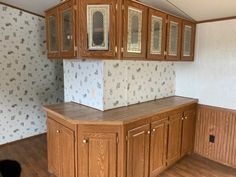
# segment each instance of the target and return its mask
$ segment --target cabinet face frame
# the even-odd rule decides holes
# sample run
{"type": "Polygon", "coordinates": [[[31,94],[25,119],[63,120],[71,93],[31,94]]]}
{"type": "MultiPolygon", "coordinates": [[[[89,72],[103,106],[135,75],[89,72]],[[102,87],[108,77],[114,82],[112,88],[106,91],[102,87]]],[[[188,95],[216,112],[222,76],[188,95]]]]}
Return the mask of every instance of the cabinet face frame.
{"type": "Polygon", "coordinates": [[[167,14],[158,11],[150,8],[149,10],[148,25],[148,36],[147,53],[147,58],[151,60],[164,60],[165,58],[166,39],[166,30],[167,14]],[[162,20],[161,33],[161,37],[160,46],[161,48],[160,53],[155,53],[157,54],[152,53],[151,51],[153,36],[152,37],[153,31],[153,26],[152,21],[153,23],[153,17],[161,18],[159,19],[162,20]]]}
{"type": "Polygon", "coordinates": [[[145,6],[141,4],[131,1],[125,1],[124,4],[124,9],[125,7],[124,14],[124,20],[123,39],[123,50],[124,48],[123,54],[123,58],[126,59],[144,59],[146,58],[146,54],[147,36],[147,16],[148,8],[145,6]],[[127,47],[128,41],[128,32],[129,16],[128,18],[129,13],[129,9],[132,9],[142,13],[141,32],[141,49],[140,53],[130,52],[128,50],[128,45],[127,47]]]}
{"type": "Polygon", "coordinates": [[[181,31],[182,27],[182,20],[179,18],[168,15],[168,22],[167,33],[166,50],[167,51],[166,60],[171,61],[176,61],[180,60],[181,56],[181,41],[182,29],[181,31]],[[171,31],[171,23],[174,23],[178,25],[178,31],[176,44],[178,45],[176,46],[177,52],[176,50],[177,54],[175,55],[173,55],[169,53],[170,47],[171,31]]]}
{"type": "Polygon", "coordinates": [[[75,58],[76,56],[76,50],[75,52],[76,47],[76,43],[75,26],[76,26],[75,19],[76,14],[74,8],[73,0],[69,0],[71,1],[67,1],[58,7],[59,15],[59,24],[60,48],[60,54],[61,58],[75,58]],[[71,33],[72,33],[70,37],[71,39],[71,45],[72,45],[70,50],[64,50],[63,47],[63,35],[64,37],[63,30],[63,12],[66,12],[64,11],[69,11],[71,14],[71,33]]]}
{"type": "Polygon", "coordinates": [[[196,26],[197,25],[193,23],[185,20],[183,20],[182,27],[182,40],[181,55],[181,60],[186,61],[193,61],[194,59],[194,54],[195,40],[196,26]],[[189,56],[185,56],[184,53],[184,49],[185,43],[184,45],[185,40],[184,42],[185,36],[185,27],[187,26],[191,27],[191,35],[190,48],[189,46],[190,50],[190,54],[189,56]]]}
{"type": "Polygon", "coordinates": [[[59,19],[59,14],[57,6],[56,8],[50,10],[46,12],[46,27],[47,33],[46,31],[47,41],[47,55],[49,59],[52,58],[60,58],[60,36],[59,38],[60,34],[59,19]],[[57,50],[58,51],[51,51],[51,45],[50,30],[51,32],[50,25],[50,18],[51,16],[55,16],[55,20],[57,33],[56,38],[57,44],[56,42],[57,50]]]}
{"type": "Polygon", "coordinates": [[[117,57],[117,32],[120,30],[117,30],[117,10],[116,8],[117,0],[103,0],[99,1],[95,0],[81,0],[79,6],[79,11],[80,13],[78,18],[76,19],[80,21],[76,24],[78,25],[79,23],[79,36],[80,46],[79,50],[80,52],[80,56],[90,58],[96,58],[113,59],[117,57]],[[87,23],[89,18],[87,17],[88,13],[88,6],[92,7],[97,5],[98,7],[101,6],[109,6],[109,11],[107,15],[108,15],[109,23],[108,21],[109,27],[107,36],[108,42],[108,50],[103,50],[101,49],[95,50],[95,47],[92,51],[88,49],[89,42],[88,35],[87,23]]]}

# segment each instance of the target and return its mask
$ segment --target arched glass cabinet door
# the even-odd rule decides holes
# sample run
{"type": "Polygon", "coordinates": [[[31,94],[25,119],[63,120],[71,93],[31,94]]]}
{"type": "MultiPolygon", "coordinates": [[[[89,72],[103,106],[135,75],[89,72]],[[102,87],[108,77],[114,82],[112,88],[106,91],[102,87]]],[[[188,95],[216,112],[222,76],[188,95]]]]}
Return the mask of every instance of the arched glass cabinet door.
{"type": "Polygon", "coordinates": [[[88,42],[88,50],[94,51],[98,50],[99,51],[104,51],[109,50],[109,36],[108,38],[109,32],[109,5],[88,5],[87,8],[87,22],[88,42]]]}

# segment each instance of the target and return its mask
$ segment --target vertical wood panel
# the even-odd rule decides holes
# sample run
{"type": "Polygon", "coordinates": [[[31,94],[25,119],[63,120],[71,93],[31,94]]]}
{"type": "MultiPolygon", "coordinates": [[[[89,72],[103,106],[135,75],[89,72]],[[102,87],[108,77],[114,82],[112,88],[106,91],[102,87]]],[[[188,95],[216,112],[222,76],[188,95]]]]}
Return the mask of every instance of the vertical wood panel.
{"type": "Polygon", "coordinates": [[[199,105],[198,108],[196,127],[195,141],[195,145],[194,149],[195,153],[199,154],[210,159],[229,166],[236,168],[236,115],[236,111],[222,108],[207,106],[203,105],[199,105]],[[215,135],[215,143],[209,142],[209,135],[215,135]]]}

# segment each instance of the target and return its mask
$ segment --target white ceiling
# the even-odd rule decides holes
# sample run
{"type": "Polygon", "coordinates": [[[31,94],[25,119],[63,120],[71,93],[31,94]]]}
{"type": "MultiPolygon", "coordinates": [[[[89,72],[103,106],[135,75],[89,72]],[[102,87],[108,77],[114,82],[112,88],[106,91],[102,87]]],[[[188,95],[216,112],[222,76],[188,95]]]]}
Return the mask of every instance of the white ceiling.
{"type": "Polygon", "coordinates": [[[29,10],[27,11],[33,12],[37,14],[45,16],[44,15],[44,11],[49,8],[61,2],[61,0],[0,0],[2,2],[12,5],[16,7],[18,7],[22,9],[29,10]]]}
{"type": "MultiPolygon", "coordinates": [[[[140,1],[160,9],[167,12],[171,13],[175,15],[191,19],[198,21],[220,18],[235,16],[236,16],[236,0],[181,0],[140,0],[140,1]]],[[[44,11],[54,5],[58,4],[61,0],[0,0],[1,1],[14,6],[19,7],[26,10],[42,15],[44,15],[44,11]]]]}

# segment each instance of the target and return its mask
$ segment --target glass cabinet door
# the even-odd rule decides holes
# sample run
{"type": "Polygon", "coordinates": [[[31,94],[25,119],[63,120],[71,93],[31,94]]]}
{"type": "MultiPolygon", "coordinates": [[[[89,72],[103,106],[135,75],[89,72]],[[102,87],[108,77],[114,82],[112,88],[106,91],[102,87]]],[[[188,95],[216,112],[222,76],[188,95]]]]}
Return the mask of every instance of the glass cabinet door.
{"type": "Polygon", "coordinates": [[[118,13],[120,14],[119,8],[119,4],[118,0],[80,0],[80,12],[79,19],[80,28],[79,26],[80,31],[79,35],[80,41],[80,55],[84,57],[93,58],[100,58],[107,59],[111,58],[113,59],[118,56],[117,47],[118,44],[117,33],[119,30],[117,19],[118,13]]]}
{"type": "Polygon", "coordinates": [[[167,60],[180,60],[180,56],[181,34],[181,19],[179,19],[175,17],[169,16],[168,25],[167,45],[167,60]]]}
{"type": "Polygon", "coordinates": [[[58,52],[58,39],[57,24],[57,19],[55,15],[51,15],[49,18],[49,35],[50,49],[49,47],[50,52],[58,52]]]}
{"type": "Polygon", "coordinates": [[[183,25],[182,42],[182,48],[181,59],[184,60],[193,60],[194,54],[194,44],[195,40],[194,42],[195,36],[195,24],[192,23],[187,21],[183,21],[183,25]]]}
{"type": "Polygon", "coordinates": [[[166,35],[166,14],[163,13],[156,10],[150,9],[149,12],[149,19],[148,23],[149,28],[148,35],[148,59],[157,60],[163,60],[164,58],[165,45],[166,35]]]}
{"type": "Polygon", "coordinates": [[[56,8],[51,10],[47,12],[46,13],[46,19],[47,37],[47,52],[48,58],[59,58],[60,50],[59,43],[58,28],[59,30],[58,19],[58,11],[56,8]]]}
{"type": "Polygon", "coordinates": [[[60,53],[61,57],[66,59],[68,58],[72,58],[76,57],[76,53],[77,51],[75,49],[76,42],[75,41],[75,32],[74,13],[74,9],[73,7],[74,5],[72,0],[67,0],[69,1],[65,1],[59,8],[59,12],[60,30],[60,39],[61,37],[60,44],[60,53]]]}
{"type": "Polygon", "coordinates": [[[62,50],[64,51],[68,51],[73,50],[73,39],[72,20],[73,16],[72,18],[73,13],[72,13],[71,9],[68,9],[62,12],[62,50]]]}
{"type": "Polygon", "coordinates": [[[87,27],[88,35],[88,50],[96,51],[97,50],[105,50],[103,51],[109,50],[109,43],[108,39],[109,31],[109,5],[88,5],[87,8],[87,15],[88,23],[87,27]]]}
{"type": "Polygon", "coordinates": [[[146,52],[147,32],[147,19],[146,21],[147,15],[147,7],[132,1],[125,1],[125,10],[124,19],[125,17],[124,23],[125,21],[124,28],[124,46],[124,52],[123,57],[126,58],[146,58],[146,52]]]}

